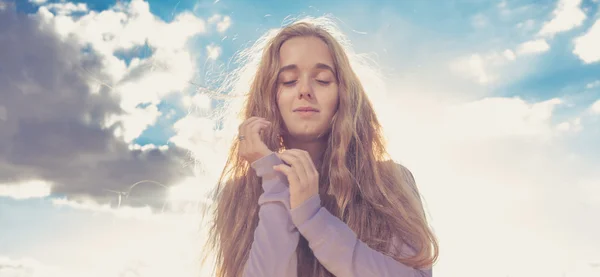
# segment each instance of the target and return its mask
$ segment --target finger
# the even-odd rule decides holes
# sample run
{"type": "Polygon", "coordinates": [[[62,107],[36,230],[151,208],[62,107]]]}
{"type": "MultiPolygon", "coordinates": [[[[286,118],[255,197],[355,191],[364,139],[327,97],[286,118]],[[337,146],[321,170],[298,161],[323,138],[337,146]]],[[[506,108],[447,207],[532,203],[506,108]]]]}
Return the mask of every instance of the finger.
{"type": "MultiPolygon", "coordinates": [[[[243,122],[240,126],[239,132],[239,136],[244,136],[245,139],[241,141],[247,141],[250,132],[249,127],[250,126],[256,122],[259,121],[263,120],[263,118],[257,117],[252,117],[243,122]]],[[[251,146],[247,143],[244,143],[245,146],[251,146]]]]}
{"type": "Polygon", "coordinates": [[[280,154],[283,161],[291,165],[291,167],[295,172],[301,184],[307,184],[308,178],[304,164],[301,160],[301,158],[296,152],[296,151],[291,150],[287,150],[280,154]]]}
{"type": "Polygon", "coordinates": [[[273,168],[274,170],[283,174],[287,177],[290,186],[296,186],[296,184],[298,184],[300,180],[299,181],[298,177],[293,168],[287,165],[284,164],[274,165],[273,168]]]}
{"type": "Polygon", "coordinates": [[[314,166],[314,164],[311,157],[310,156],[307,151],[295,149],[290,150],[290,151],[297,159],[302,165],[305,172],[304,173],[306,177],[306,180],[312,182],[312,178],[316,176],[316,172],[317,172],[314,166]]]}
{"type": "Polygon", "coordinates": [[[248,125],[249,132],[248,135],[255,139],[261,140],[260,137],[260,130],[261,130],[271,125],[271,122],[268,121],[263,119],[264,120],[259,120],[255,121],[248,125]]]}
{"type": "Polygon", "coordinates": [[[251,130],[252,126],[258,122],[267,122],[266,119],[258,117],[253,117],[244,122],[240,129],[240,134],[247,136],[251,133],[251,130]]]}
{"type": "Polygon", "coordinates": [[[255,149],[264,144],[263,140],[260,136],[260,130],[261,130],[270,126],[270,122],[267,121],[263,119],[261,119],[259,120],[254,121],[247,126],[248,132],[246,134],[249,146],[254,148],[255,149]]]}
{"type": "Polygon", "coordinates": [[[246,130],[248,125],[253,123],[254,122],[261,120],[263,118],[257,117],[251,117],[246,120],[239,126],[238,133],[238,137],[243,136],[244,136],[244,139],[240,139],[238,140],[239,146],[239,154],[243,156],[247,155],[249,150],[251,150],[251,146],[248,142],[247,136],[247,132],[246,130]]]}
{"type": "Polygon", "coordinates": [[[243,134],[243,132],[248,124],[252,123],[253,122],[264,118],[258,117],[250,117],[241,123],[238,128],[238,133],[243,134]]]}

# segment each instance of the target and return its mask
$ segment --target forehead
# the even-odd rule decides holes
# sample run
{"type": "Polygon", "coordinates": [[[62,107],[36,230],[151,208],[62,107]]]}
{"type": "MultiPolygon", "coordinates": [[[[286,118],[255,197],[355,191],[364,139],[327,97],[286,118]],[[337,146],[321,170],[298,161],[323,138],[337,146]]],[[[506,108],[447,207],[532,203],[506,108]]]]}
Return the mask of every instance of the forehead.
{"type": "Polygon", "coordinates": [[[282,67],[289,65],[294,64],[300,69],[309,69],[318,64],[324,64],[334,68],[333,59],[327,44],[320,39],[315,37],[295,37],[284,42],[281,47],[279,60],[282,67]]]}

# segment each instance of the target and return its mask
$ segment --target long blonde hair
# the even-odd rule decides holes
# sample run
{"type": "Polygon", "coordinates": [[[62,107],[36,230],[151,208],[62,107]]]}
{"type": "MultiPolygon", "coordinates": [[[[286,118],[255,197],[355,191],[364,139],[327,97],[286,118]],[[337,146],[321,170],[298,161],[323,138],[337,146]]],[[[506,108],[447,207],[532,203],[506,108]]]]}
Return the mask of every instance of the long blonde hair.
{"type": "MultiPolygon", "coordinates": [[[[330,19],[325,17],[299,20],[281,29],[270,32],[260,39],[254,47],[261,46],[263,50],[259,61],[255,61],[257,67],[241,111],[241,120],[254,116],[263,117],[272,122],[273,128],[263,133],[263,140],[270,150],[277,151],[282,147],[280,132],[283,123],[276,104],[277,74],[279,67],[279,51],[282,44],[291,37],[312,36],[323,40],[328,46],[334,62],[339,83],[339,104],[337,112],[333,119],[327,147],[320,170],[320,193],[323,205],[335,216],[341,219],[357,234],[358,238],[373,249],[386,254],[407,265],[417,268],[430,268],[437,259],[438,247],[435,237],[427,222],[418,191],[409,172],[391,161],[386,150],[380,123],[359,79],[353,70],[344,45],[348,42],[330,19]],[[402,247],[390,248],[389,242],[394,239],[415,249],[415,254],[411,256],[402,255],[398,250],[402,247]]],[[[228,158],[215,190],[215,200],[214,217],[210,232],[209,244],[216,256],[216,277],[236,277],[241,275],[253,241],[253,234],[258,222],[258,199],[262,192],[260,180],[246,162],[238,157],[238,144],[236,140],[230,149],[228,158]]],[[[297,249],[299,277],[332,276],[313,255],[305,239],[301,238],[297,249]]],[[[248,58],[248,52],[241,52],[242,56],[248,58]]]]}

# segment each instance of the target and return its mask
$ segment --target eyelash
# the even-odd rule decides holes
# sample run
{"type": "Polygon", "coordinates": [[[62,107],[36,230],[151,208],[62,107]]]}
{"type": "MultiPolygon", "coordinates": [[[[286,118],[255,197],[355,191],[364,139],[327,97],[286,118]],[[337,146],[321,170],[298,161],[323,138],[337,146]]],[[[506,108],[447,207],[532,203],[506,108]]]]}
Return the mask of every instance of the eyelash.
{"type": "MultiPolygon", "coordinates": [[[[283,82],[284,85],[289,86],[290,86],[296,83],[296,80],[292,80],[294,81],[283,82]]],[[[316,81],[323,85],[328,85],[332,82],[328,81],[318,80],[316,81]]]]}

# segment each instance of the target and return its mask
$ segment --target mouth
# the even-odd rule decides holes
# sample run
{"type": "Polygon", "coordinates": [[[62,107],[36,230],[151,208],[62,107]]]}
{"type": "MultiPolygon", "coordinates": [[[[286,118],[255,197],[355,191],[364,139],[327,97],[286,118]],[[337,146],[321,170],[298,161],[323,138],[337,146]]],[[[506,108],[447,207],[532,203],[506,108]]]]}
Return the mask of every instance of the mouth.
{"type": "Polygon", "coordinates": [[[311,107],[299,107],[301,108],[297,108],[292,111],[295,112],[300,112],[304,113],[315,112],[319,112],[319,110],[311,107]]]}

